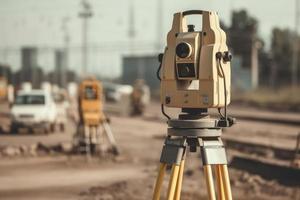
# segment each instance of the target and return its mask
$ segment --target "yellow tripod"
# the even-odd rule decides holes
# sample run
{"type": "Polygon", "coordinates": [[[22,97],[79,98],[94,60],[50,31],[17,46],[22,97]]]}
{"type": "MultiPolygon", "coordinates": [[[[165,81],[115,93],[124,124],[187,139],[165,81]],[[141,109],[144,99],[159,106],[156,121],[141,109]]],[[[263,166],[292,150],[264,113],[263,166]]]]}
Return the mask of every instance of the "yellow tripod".
{"type": "Polygon", "coordinates": [[[232,197],[230,183],[227,165],[227,160],[224,146],[220,138],[222,129],[218,125],[218,121],[208,118],[196,120],[190,120],[184,119],[174,120],[172,119],[168,121],[169,126],[168,131],[168,136],[165,140],[160,160],[159,172],[154,189],[153,200],[160,200],[161,193],[161,189],[167,165],[172,166],[170,178],[167,193],[167,200],[180,200],[186,153],[187,146],[189,147],[191,152],[196,152],[198,147],[200,148],[207,188],[209,200],[216,200],[216,195],[218,200],[232,200],[232,197]],[[213,169],[215,175],[217,190],[217,196],[216,194],[213,173],[213,169]]]}

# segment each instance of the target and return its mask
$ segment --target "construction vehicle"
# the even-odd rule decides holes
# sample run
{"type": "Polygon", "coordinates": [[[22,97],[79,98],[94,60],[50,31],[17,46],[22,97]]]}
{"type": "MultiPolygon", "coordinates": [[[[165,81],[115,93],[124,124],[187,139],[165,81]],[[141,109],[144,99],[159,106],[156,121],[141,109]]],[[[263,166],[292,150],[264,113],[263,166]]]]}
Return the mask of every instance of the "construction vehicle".
{"type": "Polygon", "coordinates": [[[103,91],[102,86],[100,82],[94,78],[90,78],[82,81],[79,87],[78,96],[79,94],[78,103],[79,121],[76,134],[75,135],[75,140],[74,144],[76,148],[80,150],[80,152],[85,152],[87,156],[94,155],[99,153],[103,153],[104,141],[104,135],[106,135],[108,140],[111,145],[111,151],[115,154],[119,154],[113,134],[109,125],[109,119],[104,115],[103,108],[103,91]]]}
{"type": "Polygon", "coordinates": [[[45,133],[55,132],[55,127],[57,123],[57,108],[53,99],[51,93],[43,90],[36,90],[26,91],[20,90],[17,95],[14,104],[12,105],[11,112],[12,121],[11,124],[11,133],[18,133],[19,128],[26,128],[30,130],[41,129],[45,133]]]}
{"type": "Polygon", "coordinates": [[[149,104],[150,98],[150,90],[148,86],[145,83],[143,79],[137,79],[134,84],[132,93],[131,97],[132,109],[132,115],[141,115],[143,114],[145,110],[147,105],[149,104]]]}

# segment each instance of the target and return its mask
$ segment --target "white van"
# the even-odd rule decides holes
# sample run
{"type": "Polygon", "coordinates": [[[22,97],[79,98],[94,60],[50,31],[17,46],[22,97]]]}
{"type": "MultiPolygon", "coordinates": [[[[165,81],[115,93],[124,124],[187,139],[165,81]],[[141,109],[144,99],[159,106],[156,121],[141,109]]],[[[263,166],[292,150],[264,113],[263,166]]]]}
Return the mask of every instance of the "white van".
{"type": "Polygon", "coordinates": [[[49,92],[42,90],[32,90],[30,91],[22,91],[18,92],[17,96],[16,96],[14,104],[12,105],[11,114],[12,118],[11,129],[12,132],[18,132],[18,128],[30,128],[28,129],[40,128],[46,133],[53,132],[55,128],[57,115],[57,109],[52,97],[52,96],[49,92]]]}

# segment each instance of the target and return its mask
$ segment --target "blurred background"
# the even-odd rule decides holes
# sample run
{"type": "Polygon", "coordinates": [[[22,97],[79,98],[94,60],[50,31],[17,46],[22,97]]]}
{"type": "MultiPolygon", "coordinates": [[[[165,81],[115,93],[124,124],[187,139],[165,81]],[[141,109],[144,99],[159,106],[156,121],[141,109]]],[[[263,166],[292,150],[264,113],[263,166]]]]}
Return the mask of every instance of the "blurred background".
{"type": "MultiPolygon", "coordinates": [[[[224,137],[230,162],[231,180],[235,199],[300,199],[300,59],[300,0],[294,0],[254,0],[246,2],[242,0],[191,0],[187,1],[171,0],[158,0],[148,1],[134,0],[112,1],[90,0],[0,0],[0,192],[0,199],[139,199],[150,199],[161,149],[167,129],[166,120],[160,113],[159,92],[159,82],[155,76],[159,63],[157,57],[163,51],[166,44],[166,36],[171,27],[174,13],[190,9],[213,10],[218,12],[222,27],[227,34],[227,43],[233,55],[232,66],[232,100],[229,111],[232,116],[237,117],[238,124],[225,130],[224,137]],[[111,120],[110,126],[121,151],[119,157],[108,154],[98,156],[88,163],[83,157],[73,152],[72,146],[79,121],[78,86],[84,77],[93,76],[102,83],[104,98],[104,111],[111,120]],[[28,103],[26,114],[21,106],[26,100],[20,96],[25,95],[44,95],[44,100],[36,99],[28,103]],[[33,127],[29,117],[44,119],[49,127],[33,127]],[[25,128],[17,126],[16,121],[26,124],[25,128]],[[43,109],[36,109],[34,104],[43,104],[43,109]],[[47,104],[48,98],[53,101],[53,105],[47,104]]],[[[183,191],[183,199],[195,199],[206,195],[198,154],[191,154],[187,167],[183,191]]],[[[200,30],[202,21],[195,17],[190,20],[200,30]]],[[[176,117],[176,111],[168,109],[169,113],[176,117]]]]}

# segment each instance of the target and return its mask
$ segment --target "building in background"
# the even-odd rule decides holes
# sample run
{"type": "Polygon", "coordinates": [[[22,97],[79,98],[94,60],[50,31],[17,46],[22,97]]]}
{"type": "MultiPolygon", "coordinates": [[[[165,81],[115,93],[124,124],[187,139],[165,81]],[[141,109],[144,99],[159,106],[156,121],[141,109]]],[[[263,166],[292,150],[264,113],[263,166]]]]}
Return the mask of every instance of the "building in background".
{"type": "Polygon", "coordinates": [[[252,85],[251,74],[251,68],[247,68],[242,65],[242,57],[238,55],[234,55],[234,59],[232,59],[231,64],[231,74],[232,72],[231,78],[231,82],[232,90],[237,91],[249,91],[253,89],[252,85]]]}
{"type": "Polygon", "coordinates": [[[255,17],[249,15],[246,10],[241,10],[237,11],[233,11],[231,19],[231,23],[230,27],[224,27],[226,34],[227,32],[228,43],[231,50],[234,55],[233,62],[237,56],[237,62],[232,64],[237,65],[237,68],[233,68],[238,75],[243,75],[243,79],[236,81],[236,83],[239,89],[252,90],[257,89],[259,85],[259,65],[260,67],[259,58],[259,52],[262,48],[263,44],[262,39],[258,35],[258,26],[259,24],[255,17]],[[249,79],[250,81],[250,86],[249,83],[249,79]]]}
{"type": "Polygon", "coordinates": [[[64,87],[66,83],[66,69],[65,71],[66,67],[66,52],[62,50],[56,50],[55,53],[55,74],[53,82],[61,87],[64,87]]]}
{"type": "Polygon", "coordinates": [[[66,49],[55,49],[54,52],[54,63],[55,65],[54,70],[49,72],[46,79],[53,84],[57,85],[62,88],[66,88],[68,83],[71,82],[76,82],[78,79],[77,75],[75,72],[75,71],[68,69],[67,64],[67,59],[68,51],[67,53],[66,49]]]}
{"type": "Polygon", "coordinates": [[[12,76],[11,67],[9,65],[1,64],[0,62],[0,77],[5,77],[7,79],[8,83],[11,83],[12,81],[12,76]]]}
{"type": "Polygon", "coordinates": [[[150,87],[151,91],[155,91],[160,88],[159,87],[159,81],[156,76],[156,72],[159,66],[157,55],[148,55],[144,56],[131,56],[123,57],[122,62],[122,69],[121,82],[122,84],[126,84],[133,85],[137,79],[143,79],[148,86],[150,87]]]}
{"type": "Polygon", "coordinates": [[[21,60],[22,66],[21,64],[20,78],[21,78],[20,82],[31,82],[34,87],[35,87],[38,85],[37,74],[36,75],[38,64],[38,49],[35,47],[23,47],[21,50],[21,60]]]}

